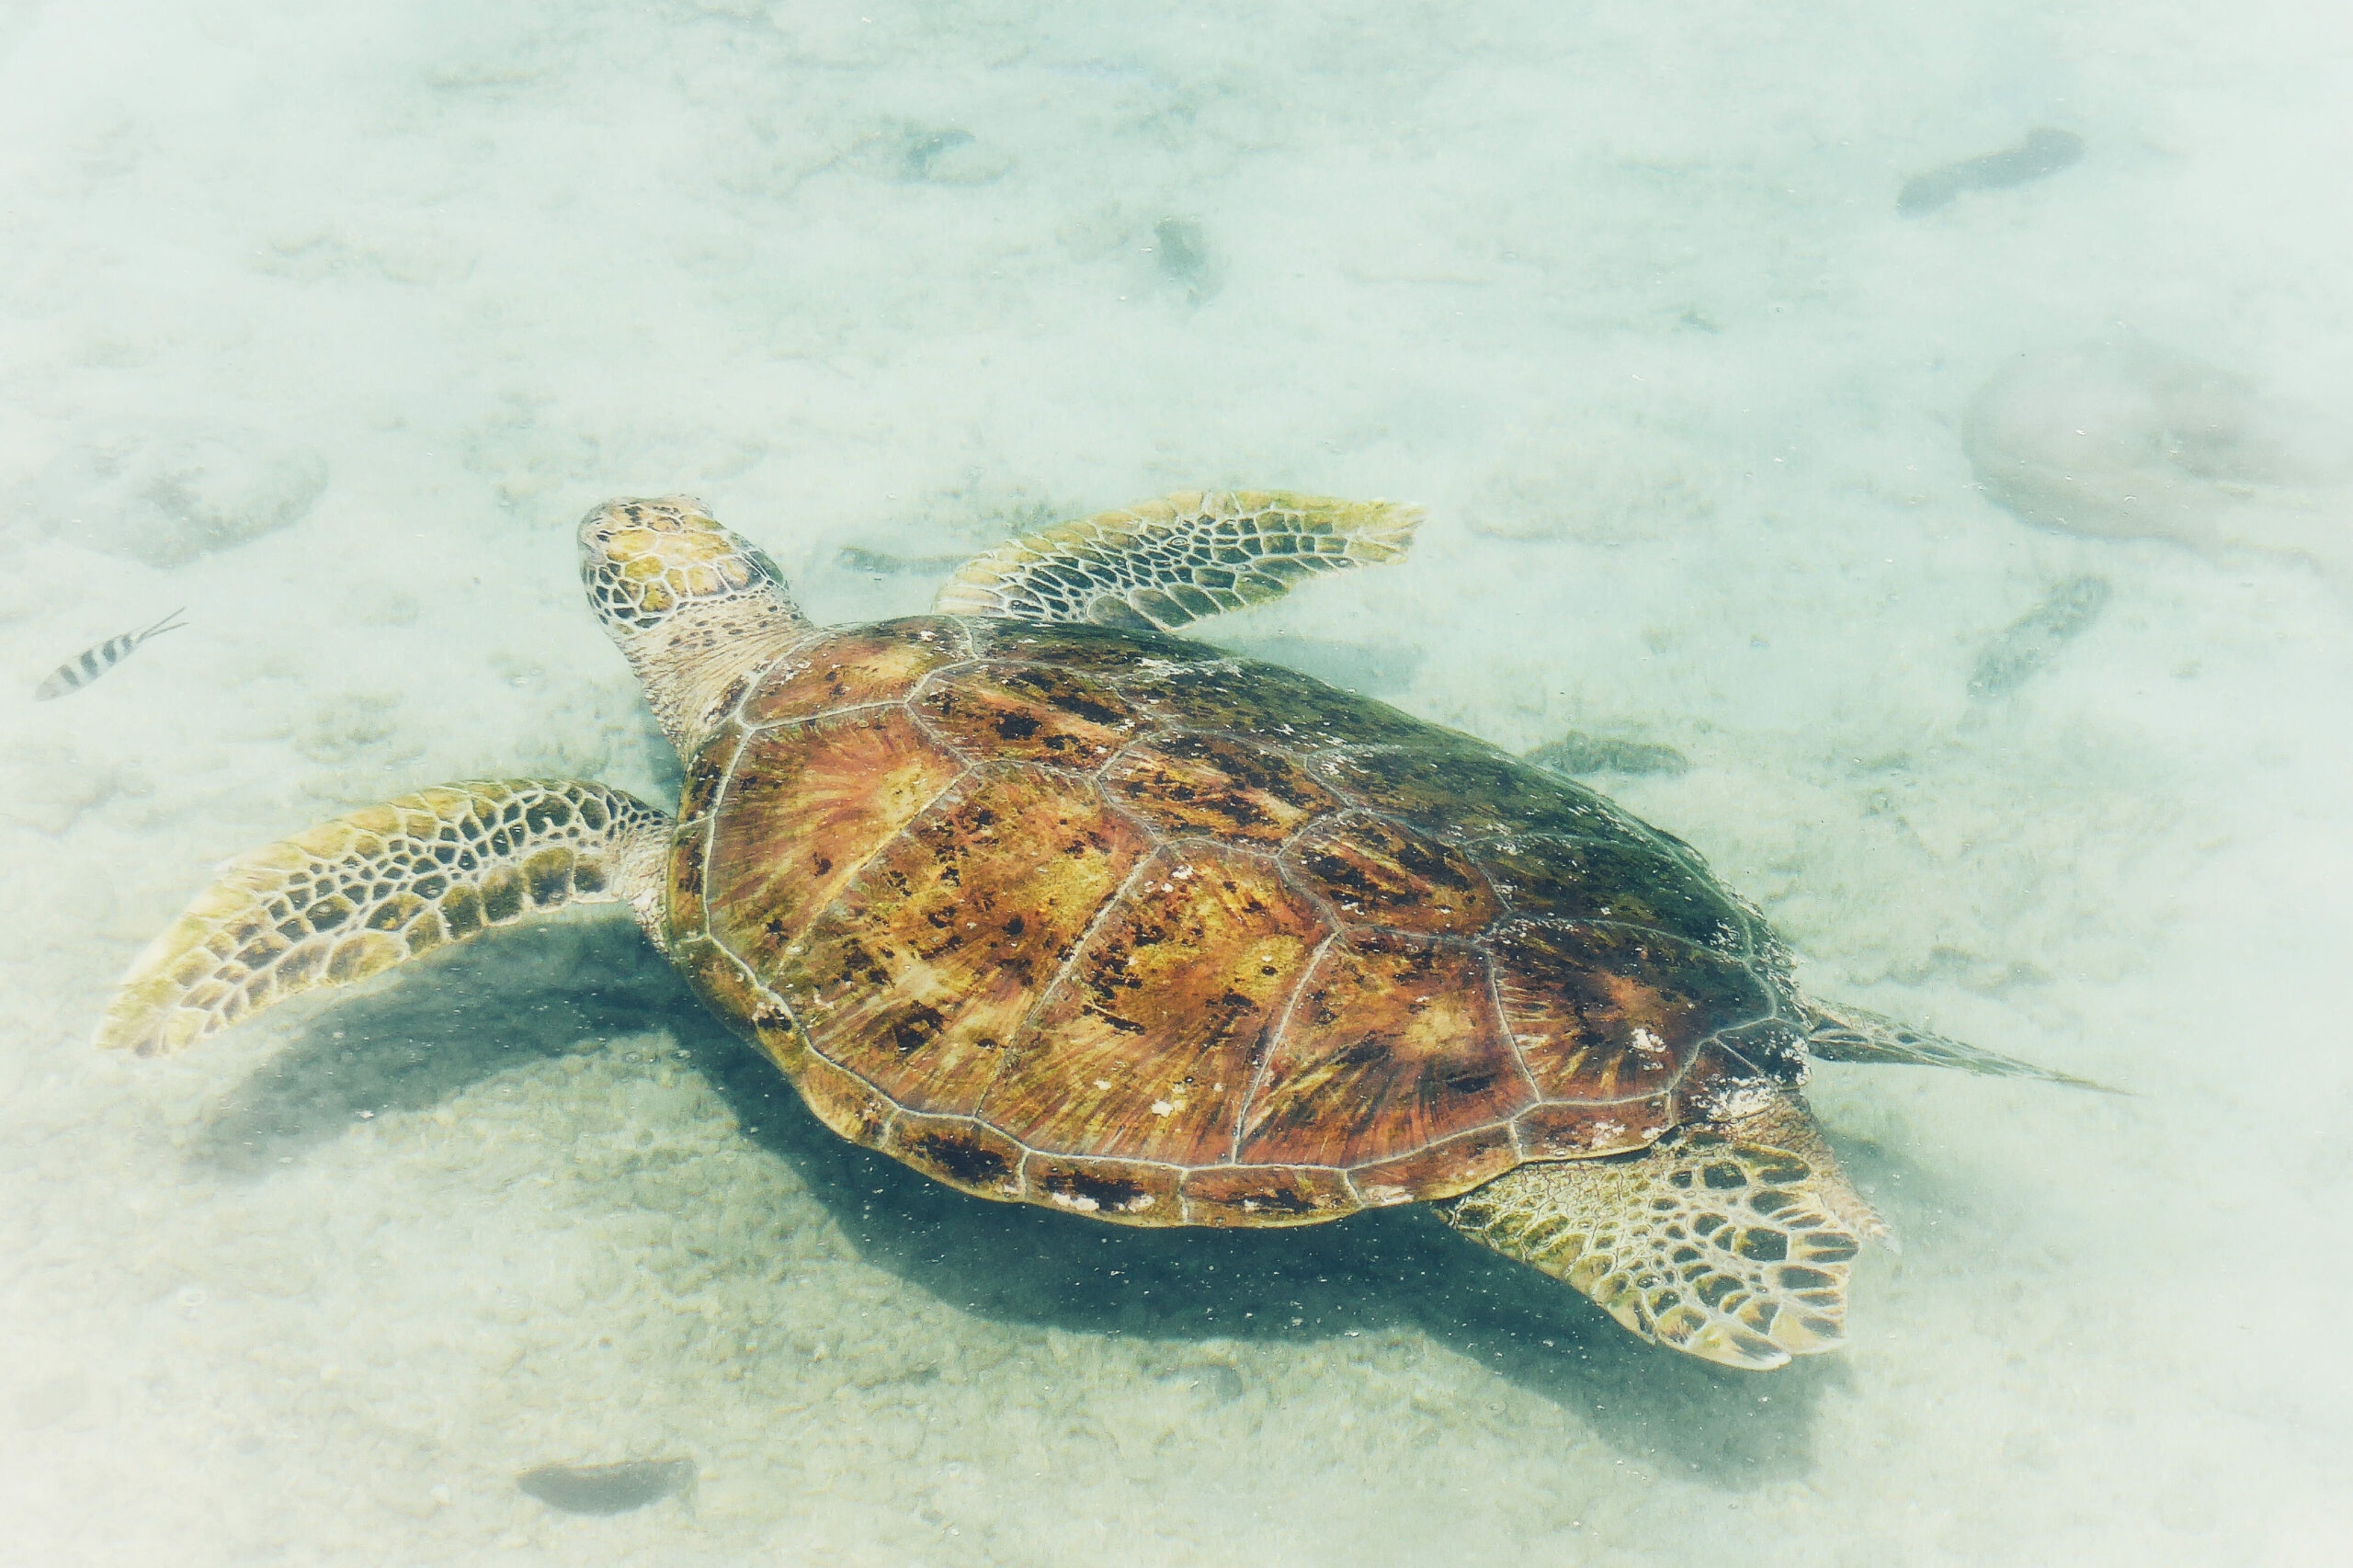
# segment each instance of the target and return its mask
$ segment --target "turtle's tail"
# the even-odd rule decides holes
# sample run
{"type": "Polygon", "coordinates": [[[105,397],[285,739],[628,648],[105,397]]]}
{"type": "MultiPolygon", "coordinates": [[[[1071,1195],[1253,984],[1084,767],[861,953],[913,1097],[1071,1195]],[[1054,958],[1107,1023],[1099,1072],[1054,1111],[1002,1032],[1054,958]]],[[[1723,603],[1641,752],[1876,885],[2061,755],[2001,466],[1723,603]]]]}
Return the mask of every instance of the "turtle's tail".
{"type": "Polygon", "coordinates": [[[1873,1063],[1900,1063],[1953,1068],[1983,1075],[2029,1078],[2115,1095],[2130,1093],[2100,1083],[2032,1064],[1912,1027],[1876,1013],[1850,1006],[1828,1006],[1813,1003],[1806,1043],[1809,1054],[1824,1060],[1873,1063]]]}
{"type": "Polygon", "coordinates": [[[360,981],[445,944],[570,904],[627,901],[651,935],[661,941],[663,869],[672,821],[643,801],[597,783],[506,779],[435,788],[351,813],[235,860],[133,963],[108,1008],[96,1043],[147,1055],[171,1054],[294,994],[360,981]]]}

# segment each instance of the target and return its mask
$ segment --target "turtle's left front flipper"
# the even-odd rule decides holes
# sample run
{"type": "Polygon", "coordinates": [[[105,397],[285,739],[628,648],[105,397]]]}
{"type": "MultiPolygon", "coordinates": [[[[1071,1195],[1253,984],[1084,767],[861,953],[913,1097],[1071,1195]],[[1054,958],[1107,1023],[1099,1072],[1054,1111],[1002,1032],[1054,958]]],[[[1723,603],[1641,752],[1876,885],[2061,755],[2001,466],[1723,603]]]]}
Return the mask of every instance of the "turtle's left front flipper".
{"type": "Polygon", "coordinates": [[[1813,1004],[1806,1041],[1809,1053],[1823,1060],[1872,1063],[1928,1065],[1952,1068],[1983,1075],[2032,1078],[2110,1094],[2123,1094],[2127,1091],[1977,1048],[1856,1006],[1813,1004]]]}
{"type": "Polygon", "coordinates": [[[657,944],[663,939],[663,869],[673,824],[666,814],[623,791],[579,781],[501,780],[450,784],[369,807],[239,858],[131,966],[97,1033],[97,1043],[149,1056],[174,1052],[301,992],[358,982],[448,943],[571,904],[625,901],[657,944]]]}
{"type": "Polygon", "coordinates": [[[961,568],[937,597],[940,612],[1047,623],[1089,623],[1139,630],[1169,631],[1211,615],[1279,597],[1305,575],[1400,559],[1424,516],[1419,508],[1385,502],[1358,502],[1279,492],[1184,493],[1045,529],[989,551],[961,568]]]}

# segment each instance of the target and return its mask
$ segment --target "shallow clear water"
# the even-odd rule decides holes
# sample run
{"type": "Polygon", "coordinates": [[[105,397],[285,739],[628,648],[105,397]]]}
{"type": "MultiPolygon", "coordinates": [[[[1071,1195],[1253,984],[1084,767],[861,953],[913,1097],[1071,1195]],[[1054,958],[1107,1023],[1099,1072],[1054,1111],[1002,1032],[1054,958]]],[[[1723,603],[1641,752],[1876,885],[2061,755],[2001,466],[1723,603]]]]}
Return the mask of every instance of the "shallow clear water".
{"type": "Polygon", "coordinates": [[[1718,7],[1018,6],[40,5],[1,7],[0,648],[20,678],[0,745],[0,1540],[45,1562],[1153,1563],[2331,1563],[2353,1537],[2343,1184],[2353,1153],[2340,984],[2353,949],[2353,608],[2346,24],[2308,5],[1718,7]],[[1228,484],[1401,497],[1431,508],[1414,556],[1209,625],[1211,635],[1518,749],[1622,764],[1596,781],[1701,849],[1786,932],[1809,986],[2136,1092],[2124,1099],[1917,1071],[1824,1066],[1809,1093],[1852,1173],[1905,1240],[1858,1266],[1846,1350],[1758,1376],[1640,1345],[1577,1295],[1401,1210],[1295,1233],[1130,1232],[966,1199],[826,1133],[621,923],[574,921],[472,945],[333,1009],[290,1009],[167,1063],[119,1061],[87,1044],[112,979],[223,858],[347,808],[449,778],[575,774],[670,798],[678,767],[577,592],[571,525],[607,495],[689,490],[772,551],[821,619],[918,610],[960,558],[1010,532],[1172,490],[1228,484]],[[58,700],[29,696],[59,662],[185,603],[188,625],[58,700]],[[637,1464],[522,1488],[535,1471],[637,1464]]]}

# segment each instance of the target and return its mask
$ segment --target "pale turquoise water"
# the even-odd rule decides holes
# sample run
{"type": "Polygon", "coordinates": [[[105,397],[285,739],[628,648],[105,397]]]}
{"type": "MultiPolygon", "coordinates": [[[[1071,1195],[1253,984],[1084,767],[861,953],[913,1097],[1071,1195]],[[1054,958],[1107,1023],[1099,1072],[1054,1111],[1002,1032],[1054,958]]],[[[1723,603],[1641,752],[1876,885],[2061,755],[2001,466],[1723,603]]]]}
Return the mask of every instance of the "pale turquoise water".
{"type": "Polygon", "coordinates": [[[1260,7],[256,5],[1,8],[0,647],[21,679],[0,732],[0,1556],[46,1562],[991,1564],[2329,1563],[2352,1532],[2342,1206],[2353,1098],[2336,985],[2348,955],[2353,590],[2347,586],[2346,30],[2308,5],[1946,8],[1260,7]],[[1688,766],[1601,778],[1767,907],[1820,988],[2139,1092],[2121,1102],[1938,1074],[1824,1068],[1813,1095],[1853,1172],[1906,1239],[1859,1266],[1847,1350],[1756,1378],[1643,1347],[1573,1294],[1402,1212],[1277,1235],[1138,1233],[966,1200],[830,1137],[620,925],[574,924],[481,945],[348,1007],[267,1022],[171,1064],[126,1064],[86,1045],[110,980],[222,858],[361,801],[483,773],[585,774],[662,797],[677,770],[575,588],[571,524],[607,495],[692,490],[782,561],[813,614],[842,621],[920,608],[957,559],[1009,530],[1179,488],[1229,483],[1413,499],[1433,518],[1408,565],[1324,582],[1212,633],[1521,750],[1579,736],[1677,752],[1688,766]],[[626,1513],[569,1514],[516,1485],[538,1467],[677,1460],[693,1485],[626,1513]],[[2081,161],[2035,180],[1900,212],[1904,184],[2049,127],[2081,138],[2081,161]],[[59,702],[27,699],[58,661],[186,603],[189,626],[59,702]],[[2109,587],[2090,616],[2036,608],[2086,577],[2109,587]]]}

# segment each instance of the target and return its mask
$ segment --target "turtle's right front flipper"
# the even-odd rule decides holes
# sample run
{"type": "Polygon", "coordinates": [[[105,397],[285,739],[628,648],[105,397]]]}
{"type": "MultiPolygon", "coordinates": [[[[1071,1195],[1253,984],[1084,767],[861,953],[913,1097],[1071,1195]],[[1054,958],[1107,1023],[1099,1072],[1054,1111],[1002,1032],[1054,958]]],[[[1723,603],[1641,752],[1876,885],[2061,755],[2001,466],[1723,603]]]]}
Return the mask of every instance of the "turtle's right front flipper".
{"type": "Polygon", "coordinates": [[[1438,1208],[1452,1227],[1584,1292],[1640,1337],[1725,1366],[1763,1371],[1841,1345],[1851,1261],[1866,1238],[1893,1242],[1885,1223],[1846,1179],[1800,1096],[1791,1089],[1738,1121],[1685,1127],[1647,1150],[1603,1158],[1529,1162],[1438,1208]]]}
{"type": "Polygon", "coordinates": [[[997,547],[968,563],[938,593],[936,608],[942,613],[1001,618],[1043,624],[1087,623],[1165,631],[1219,613],[1278,598],[1306,575],[1399,560],[1424,516],[1419,508],[1381,501],[1358,502],[1280,492],[1188,492],[1051,528],[997,547]]]}
{"type": "Polygon", "coordinates": [[[239,858],[131,965],[98,1030],[97,1044],[149,1055],[172,1053],[301,992],[354,983],[449,942],[570,904],[625,901],[657,944],[663,940],[663,868],[673,823],[654,806],[597,783],[502,779],[453,784],[369,807],[239,858]]]}

